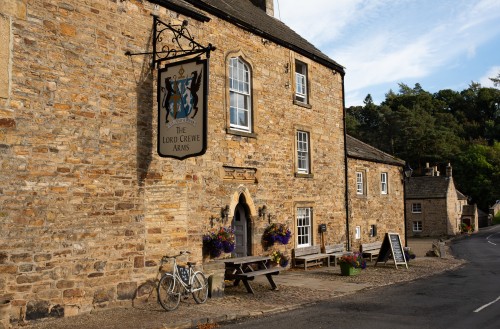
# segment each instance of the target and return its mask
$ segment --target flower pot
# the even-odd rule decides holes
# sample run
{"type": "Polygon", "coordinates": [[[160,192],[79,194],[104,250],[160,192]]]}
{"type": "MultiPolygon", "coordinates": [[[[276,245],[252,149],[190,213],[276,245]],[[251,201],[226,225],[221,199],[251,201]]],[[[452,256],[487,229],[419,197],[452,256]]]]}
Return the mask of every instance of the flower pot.
{"type": "Polygon", "coordinates": [[[360,270],[362,269],[353,267],[351,264],[345,263],[340,263],[341,273],[342,276],[350,276],[359,274],[362,271],[360,270]]]}

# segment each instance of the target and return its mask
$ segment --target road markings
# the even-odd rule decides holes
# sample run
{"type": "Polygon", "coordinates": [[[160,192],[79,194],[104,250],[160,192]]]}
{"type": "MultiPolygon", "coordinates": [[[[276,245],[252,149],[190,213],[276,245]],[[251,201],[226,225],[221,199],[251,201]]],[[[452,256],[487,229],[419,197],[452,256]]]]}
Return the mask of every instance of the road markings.
{"type": "Polygon", "coordinates": [[[496,243],[494,243],[490,241],[487,242],[489,243],[496,246],[496,243]]]}
{"type": "Polygon", "coordinates": [[[498,298],[491,302],[482,306],[472,312],[479,312],[485,308],[495,303],[500,300],[500,295],[498,298]]]}

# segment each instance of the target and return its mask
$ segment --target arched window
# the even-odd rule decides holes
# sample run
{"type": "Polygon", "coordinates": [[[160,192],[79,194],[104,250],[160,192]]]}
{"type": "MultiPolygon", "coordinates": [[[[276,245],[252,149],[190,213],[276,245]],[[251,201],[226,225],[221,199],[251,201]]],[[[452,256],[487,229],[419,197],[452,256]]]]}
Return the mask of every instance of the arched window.
{"type": "Polygon", "coordinates": [[[251,91],[251,75],[249,66],[238,57],[230,58],[229,69],[229,83],[230,105],[230,127],[233,129],[239,130],[247,132],[251,132],[252,122],[251,123],[252,118],[251,91]]]}

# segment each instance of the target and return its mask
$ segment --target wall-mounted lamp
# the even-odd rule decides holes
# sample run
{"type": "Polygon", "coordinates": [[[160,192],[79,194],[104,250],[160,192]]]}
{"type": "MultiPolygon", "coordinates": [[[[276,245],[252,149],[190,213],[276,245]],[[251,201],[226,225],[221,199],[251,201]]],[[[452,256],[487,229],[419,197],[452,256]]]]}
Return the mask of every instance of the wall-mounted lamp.
{"type": "Polygon", "coordinates": [[[221,208],[221,219],[224,223],[225,224],[227,223],[229,212],[229,207],[227,204],[226,206],[221,208]]]}
{"type": "Polygon", "coordinates": [[[210,216],[210,224],[212,228],[213,228],[216,222],[226,225],[228,220],[229,211],[229,207],[227,204],[225,207],[221,207],[220,213],[220,217],[212,216],[210,216]]]}
{"type": "Polygon", "coordinates": [[[258,209],[259,214],[259,218],[265,218],[267,214],[267,209],[266,205],[263,206],[258,209]]]}
{"type": "Polygon", "coordinates": [[[412,175],[413,170],[408,163],[406,163],[404,169],[403,168],[404,178],[409,180],[412,175]]]}

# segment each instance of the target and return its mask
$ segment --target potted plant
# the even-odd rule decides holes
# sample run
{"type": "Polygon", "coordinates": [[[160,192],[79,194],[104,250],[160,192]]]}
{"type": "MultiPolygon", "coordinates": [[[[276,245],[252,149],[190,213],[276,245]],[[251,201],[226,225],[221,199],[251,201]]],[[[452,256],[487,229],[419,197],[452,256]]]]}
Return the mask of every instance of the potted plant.
{"type": "Polygon", "coordinates": [[[211,231],[207,233],[203,236],[203,246],[205,254],[209,254],[213,258],[219,257],[223,253],[230,253],[234,251],[235,245],[235,237],[233,228],[229,227],[220,227],[219,229],[211,231]]]}
{"type": "Polygon", "coordinates": [[[284,268],[288,265],[289,261],[289,258],[281,252],[278,250],[276,250],[272,252],[270,256],[271,258],[271,263],[275,265],[278,265],[284,268]]]}
{"type": "Polygon", "coordinates": [[[461,226],[461,232],[463,233],[472,234],[470,233],[474,232],[474,226],[471,224],[462,223],[461,226]]]}
{"type": "Polygon", "coordinates": [[[362,269],[366,269],[366,262],[362,256],[362,253],[355,252],[350,254],[346,254],[340,257],[338,261],[341,269],[341,275],[345,276],[356,275],[360,273],[362,269]]]}
{"type": "Polygon", "coordinates": [[[280,243],[284,245],[288,244],[291,236],[291,232],[287,225],[278,223],[273,223],[266,228],[263,235],[263,240],[268,246],[272,246],[276,242],[280,243]]]}
{"type": "Polygon", "coordinates": [[[404,249],[405,258],[408,263],[411,259],[415,259],[416,257],[415,253],[408,247],[404,247],[403,249],[404,249]]]}

